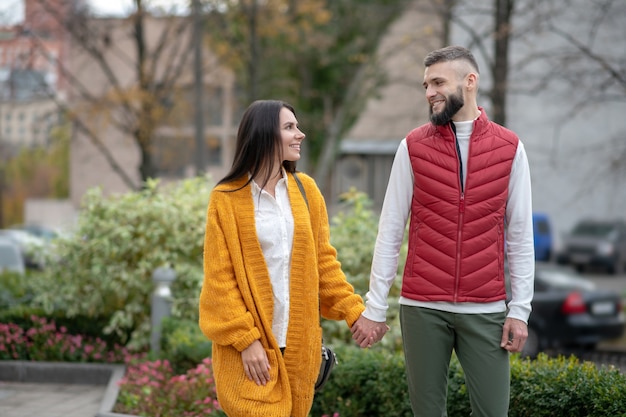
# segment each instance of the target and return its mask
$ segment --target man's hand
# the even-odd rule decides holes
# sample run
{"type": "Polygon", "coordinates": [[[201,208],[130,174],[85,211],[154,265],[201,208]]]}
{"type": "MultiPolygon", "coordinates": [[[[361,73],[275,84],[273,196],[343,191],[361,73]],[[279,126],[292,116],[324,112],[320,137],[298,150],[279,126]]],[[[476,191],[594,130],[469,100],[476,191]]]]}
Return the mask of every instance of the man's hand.
{"type": "Polygon", "coordinates": [[[368,319],[361,315],[353,325],[351,331],[353,335],[353,340],[362,348],[370,347],[373,344],[381,340],[385,333],[389,330],[389,326],[384,322],[376,322],[368,319]]]}
{"type": "Polygon", "coordinates": [[[512,318],[506,318],[503,328],[503,332],[501,342],[501,347],[510,352],[521,352],[525,344],[528,334],[527,324],[520,320],[512,318]]]}
{"type": "Polygon", "coordinates": [[[248,379],[253,380],[258,385],[265,385],[270,379],[269,369],[270,369],[269,361],[266,353],[260,341],[256,340],[249,346],[241,352],[244,370],[248,379]]]}

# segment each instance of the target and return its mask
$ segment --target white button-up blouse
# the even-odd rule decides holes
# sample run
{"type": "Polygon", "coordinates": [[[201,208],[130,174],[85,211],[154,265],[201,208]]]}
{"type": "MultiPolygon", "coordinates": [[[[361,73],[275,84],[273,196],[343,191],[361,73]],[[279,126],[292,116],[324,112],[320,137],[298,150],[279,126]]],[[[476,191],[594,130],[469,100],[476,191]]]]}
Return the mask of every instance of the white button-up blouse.
{"type": "Polygon", "coordinates": [[[269,273],[273,290],[274,310],[272,326],[273,333],[280,348],[286,347],[286,340],[289,317],[290,294],[289,289],[291,256],[294,231],[294,223],[287,188],[287,181],[284,175],[278,182],[275,189],[275,198],[252,181],[252,194],[254,202],[255,212],[256,231],[269,273]]]}

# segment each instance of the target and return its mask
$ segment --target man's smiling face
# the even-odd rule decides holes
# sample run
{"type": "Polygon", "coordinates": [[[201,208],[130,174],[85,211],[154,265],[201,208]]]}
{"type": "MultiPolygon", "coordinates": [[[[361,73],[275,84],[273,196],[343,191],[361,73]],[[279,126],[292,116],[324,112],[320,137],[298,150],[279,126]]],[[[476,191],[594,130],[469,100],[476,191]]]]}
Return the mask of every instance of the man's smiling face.
{"type": "Polygon", "coordinates": [[[430,66],[425,69],[424,81],[423,85],[426,92],[426,98],[429,104],[430,118],[431,122],[436,125],[444,125],[450,122],[454,116],[465,104],[464,94],[462,86],[462,80],[459,79],[459,75],[452,62],[441,62],[430,66]]]}

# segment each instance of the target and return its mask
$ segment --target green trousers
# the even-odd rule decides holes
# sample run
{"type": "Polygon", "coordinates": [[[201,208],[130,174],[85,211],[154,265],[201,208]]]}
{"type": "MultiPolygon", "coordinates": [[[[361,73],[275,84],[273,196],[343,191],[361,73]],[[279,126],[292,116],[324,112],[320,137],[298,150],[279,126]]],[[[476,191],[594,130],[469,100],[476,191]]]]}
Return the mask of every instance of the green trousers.
{"type": "Polygon", "coordinates": [[[506,313],[480,314],[457,314],[424,308],[401,305],[400,319],[406,365],[409,395],[414,416],[419,417],[447,417],[446,405],[448,382],[448,371],[453,348],[463,369],[469,394],[473,417],[507,417],[510,393],[510,374],[509,353],[499,346],[506,313]]]}

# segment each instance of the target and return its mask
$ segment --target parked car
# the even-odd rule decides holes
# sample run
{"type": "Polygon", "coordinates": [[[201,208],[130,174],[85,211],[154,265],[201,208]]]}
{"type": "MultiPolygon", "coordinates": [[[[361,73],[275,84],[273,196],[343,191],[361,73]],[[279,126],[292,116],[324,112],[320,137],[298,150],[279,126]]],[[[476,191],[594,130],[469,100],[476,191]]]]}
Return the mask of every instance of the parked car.
{"type": "Polygon", "coordinates": [[[597,289],[594,283],[581,275],[573,268],[545,262],[536,262],[534,295],[532,303],[532,312],[529,319],[528,336],[522,355],[534,357],[540,352],[545,350],[571,347],[593,349],[599,342],[621,337],[625,330],[625,318],[621,296],[614,291],[597,289]]]}
{"type": "Polygon", "coordinates": [[[551,261],[553,253],[553,234],[550,220],[547,214],[538,212],[534,212],[532,216],[533,224],[534,243],[535,259],[538,261],[551,261]]]}
{"type": "Polygon", "coordinates": [[[587,219],[579,222],[573,229],[570,234],[564,237],[561,251],[557,257],[557,263],[570,265],[581,271],[591,266],[605,268],[608,272],[619,275],[624,273],[626,266],[626,222],[621,220],[595,220],[587,219]]]}
{"type": "Polygon", "coordinates": [[[20,274],[25,274],[25,262],[20,247],[11,239],[4,236],[0,236],[0,273],[7,271],[16,272],[20,274]]]}
{"type": "Polygon", "coordinates": [[[28,233],[29,235],[44,241],[47,242],[51,241],[59,237],[59,231],[50,227],[38,224],[15,224],[8,229],[13,230],[19,230],[28,233]]]}
{"type": "Polygon", "coordinates": [[[18,246],[23,258],[26,269],[41,269],[44,263],[43,258],[46,247],[46,241],[24,230],[18,229],[0,229],[0,237],[8,239],[18,246]]]}

